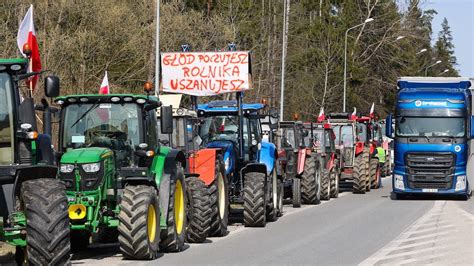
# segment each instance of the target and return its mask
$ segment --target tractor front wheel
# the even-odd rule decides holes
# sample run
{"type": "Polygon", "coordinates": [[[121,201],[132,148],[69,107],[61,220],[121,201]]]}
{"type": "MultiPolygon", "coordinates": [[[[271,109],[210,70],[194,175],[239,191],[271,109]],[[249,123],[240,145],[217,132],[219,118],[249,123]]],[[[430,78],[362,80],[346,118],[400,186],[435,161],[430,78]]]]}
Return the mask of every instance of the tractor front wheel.
{"type": "Polygon", "coordinates": [[[337,171],[334,169],[333,169],[330,174],[331,183],[330,186],[330,194],[331,198],[338,198],[339,194],[339,177],[337,171]]]}
{"type": "Polygon", "coordinates": [[[317,164],[314,158],[308,157],[305,161],[305,165],[304,170],[301,177],[301,190],[302,202],[306,204],[320,204],[320,196],[321,174],[321,166],[317,165],[317,164]]]}
{"type": "Polygon", "coordinates": [[[330,176],[330,172],[323,170],[323,174],[321,180],[321,190],[320,199],[323,200],[330,200],[331,194],[330,176]]]}
{"type": "Polygon", "coordinates": [[[188,222],[187,235],[187,241],[190,243],[201,243],[205,241],[209,233],[211,223],[212,209],[210,199],[210,195],[208,189],[202,180],[195,176],[186,178],[186,186],[188,210],[187,215],[188,222]]]}
{"type": "Polygon", "coordinates": [[[381,171],[378,159],[376,158],[372,158],[370,161],[370,171],[369,169],[370,174],[371,184],[371,188],[375,189],[379,188],[379,186],[381,175],[381,171]]]}
{"type": "Polygon", "coordinates": [[[244,202],[243,206],[244,208],[243,212],[244,216],[244,225],[247,227],[265,227],[266,223],[266,204],[267,206],[266,197],[265,178],[265,174],[257,172],[249,172],[245,174],[244,181],[244,187],[243,196],[244,202]]]}
{"type": "Polygon", "coordinates": [[[150,186],[142,185],[129,185],[124,189],[120,207],[119,219],[120,223],[118,228],[119,234],[118,238],[120,245],[120,249],[124,257],[130,259],[150,260],[157,258],[160,239],[160,217],[159,202],[156,189],[150,186]]]}
{"type": "Polygon", "coordinates": [[[68,207],[64,183],[56,179],[41,178],[23,182],[21,190],[22,199],[26,218],[27,248],[26,246],[27,259],[30,265],[59,265],[70,264],[70,232],[68,212],[68,207]]]}
{"type": "Polygon", "coordinates": [[[299,178],[293,178],[292,191],[292,203],[294,208],[300,208],[302,203],[301,186],[301,179],[299,178]]]}

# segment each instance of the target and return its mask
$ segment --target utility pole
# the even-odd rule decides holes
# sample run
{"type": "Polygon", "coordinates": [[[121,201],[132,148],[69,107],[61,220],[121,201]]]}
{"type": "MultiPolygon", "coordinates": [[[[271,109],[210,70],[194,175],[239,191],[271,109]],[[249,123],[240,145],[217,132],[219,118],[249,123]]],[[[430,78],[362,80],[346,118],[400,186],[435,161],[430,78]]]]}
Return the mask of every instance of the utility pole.
{"type": "Polygon", "coordinates": [[[284,12],[283,33],[282,51],[281,82],[280,103],[280,120],[283,120],[284,106],[284,93],[285,71],[285,61],[287,49],[288,29],[289,21],[290,5],[290,1],[292,0],[285,0],[284,3],[284,12]]]}
{"type": "Polygon", "coordinates": [[[159,95],[159,86],[160,78],[159,80],[160,75],[159,71],[160,67],[160,45],[159,47],[160,39],[160,1],[162,0],[156,0],[156,37],[155,58],[155,95],[159,95]]]}

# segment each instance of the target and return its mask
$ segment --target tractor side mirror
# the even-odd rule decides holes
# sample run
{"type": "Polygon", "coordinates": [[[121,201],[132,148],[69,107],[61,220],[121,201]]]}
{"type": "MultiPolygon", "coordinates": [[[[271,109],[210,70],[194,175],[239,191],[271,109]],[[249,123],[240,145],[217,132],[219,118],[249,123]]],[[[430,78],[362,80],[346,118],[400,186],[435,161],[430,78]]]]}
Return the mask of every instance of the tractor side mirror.
{"type": "Polygon", "coordinates": [[[51,98],[58,97],[60,92],[60,81],[58,77],[56,76],[47,76],[44,81],[44,91],[46,96],[51,98]]]}
{"type": "Polygon", "coordinates": [[[172,134],[173,132],[173,121],[172,106],[161,106],[160,113],[160,117],[161,133],[164,134],[172,134]]]}
{"type": "Polygon", "coordinates": [[[159,103],[155,101],[149,101],[145,104],[144,109],[147,112],[151,110],[155,109],[159,107],[159,103]]]}
{"type": "Polygon", "coordinates": [[[470,138],[474,138],[474,116],[471,116],[470,119],[470,138]]]}
{"type": "MultiPolygon", "coordinates": [[[[393,138],[393,134],[392,121],[392,114],[389,114],[386,119],[386,136],[390,138],[393,138]]],[[[471,130],[471,136],[472,134],[472,128],[471,130]]],[[[472,118],[471,116],[471,120],[472,122],[472,118]]]]}

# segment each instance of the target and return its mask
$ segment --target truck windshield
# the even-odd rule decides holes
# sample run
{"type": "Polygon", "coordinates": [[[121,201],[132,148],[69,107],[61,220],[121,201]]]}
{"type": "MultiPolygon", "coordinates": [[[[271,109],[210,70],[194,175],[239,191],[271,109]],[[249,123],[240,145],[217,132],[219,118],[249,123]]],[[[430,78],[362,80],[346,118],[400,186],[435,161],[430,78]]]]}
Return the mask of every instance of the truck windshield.
{"type": "Polygon", "coordinates": [[[9,75],[5,73],[0,73],[0,165],[10,165],[13,161],[13,144],[12,140],[13,132],[13,107],[12,100],[13,100],[11,80],[9,75]]]}
{"type": "Polygon", "coordinates": [[[396,118],[396,132],[398,136],[416,137],[420,136],[435,137],[465,137],[465,122],[464,118],[460,117],[412,117],[402,116],[396,118]]]}
{"type": "Polygon", "coordinates": [[[63,148],[98,147],[108,147],[115,150],[123,150],[134,149],[140,142],[139,119],[140,109],[137,104],[132,103],[120,104],[112,104],[108,103],[96,104],[85,104],[69,105],[64,109],[63,132],[63,148]]]}
{"type": "Polygon", "coordinates": [[[354,145],[354,139],[353,130],[352,126],[348,125],[335,125],[333,129],[335,133],[336,137],[335,142],[336,145],[343,145],[347,147],[350,146],[354,145]]]}
{"type": "MultiPolygon", "coordinates": [[[[232,141],[238,143],[238,116],[223,115],[221,116],[214,116],[206,117],[200,127],[199,135],[202,140],[204,145],[210,142],[220,140],[225,140],[232,141]]],[[[244,117],[244,129],[243,127],[244,134],[244,145],[248,140],[248,131],[247,129],[248,119],[244,117]]]]}

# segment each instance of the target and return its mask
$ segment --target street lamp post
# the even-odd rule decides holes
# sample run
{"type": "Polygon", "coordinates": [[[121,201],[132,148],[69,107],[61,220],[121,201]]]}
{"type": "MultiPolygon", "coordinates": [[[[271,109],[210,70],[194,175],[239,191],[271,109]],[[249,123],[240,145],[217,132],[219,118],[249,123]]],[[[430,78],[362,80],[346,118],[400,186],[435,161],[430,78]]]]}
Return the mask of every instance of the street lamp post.
{"type": "Polygon", "coordinates": [[[445,69],[444,71],[439,74],[440,75],[442,75],[450,71],[448,70],[450,69],[445,69]]]}
{"type": "Polygon", "coordinates": [[[439,60],[434,63],[425,68],[425,76],[427,76],[428,69],[442,62],[443,61],[439,60]]]}
{"type": "Polygon", "coordinates": [[[343,95],[343,112],[346,112],[346,98],[347,78],[347,44],[348,32],[353,29],[361,26],[374,20],[374,18],[368,18],[362,23],[354,26],[346,30],[345,34],[345,38],[344,57],[344,76],[343,95]]]}
{"type": "Polygon", "coordinates": [[[418,55],[427,51],[427,49],[425,48],[423,49],[422,49],[418,52],[415,54],[418,55]]]}

